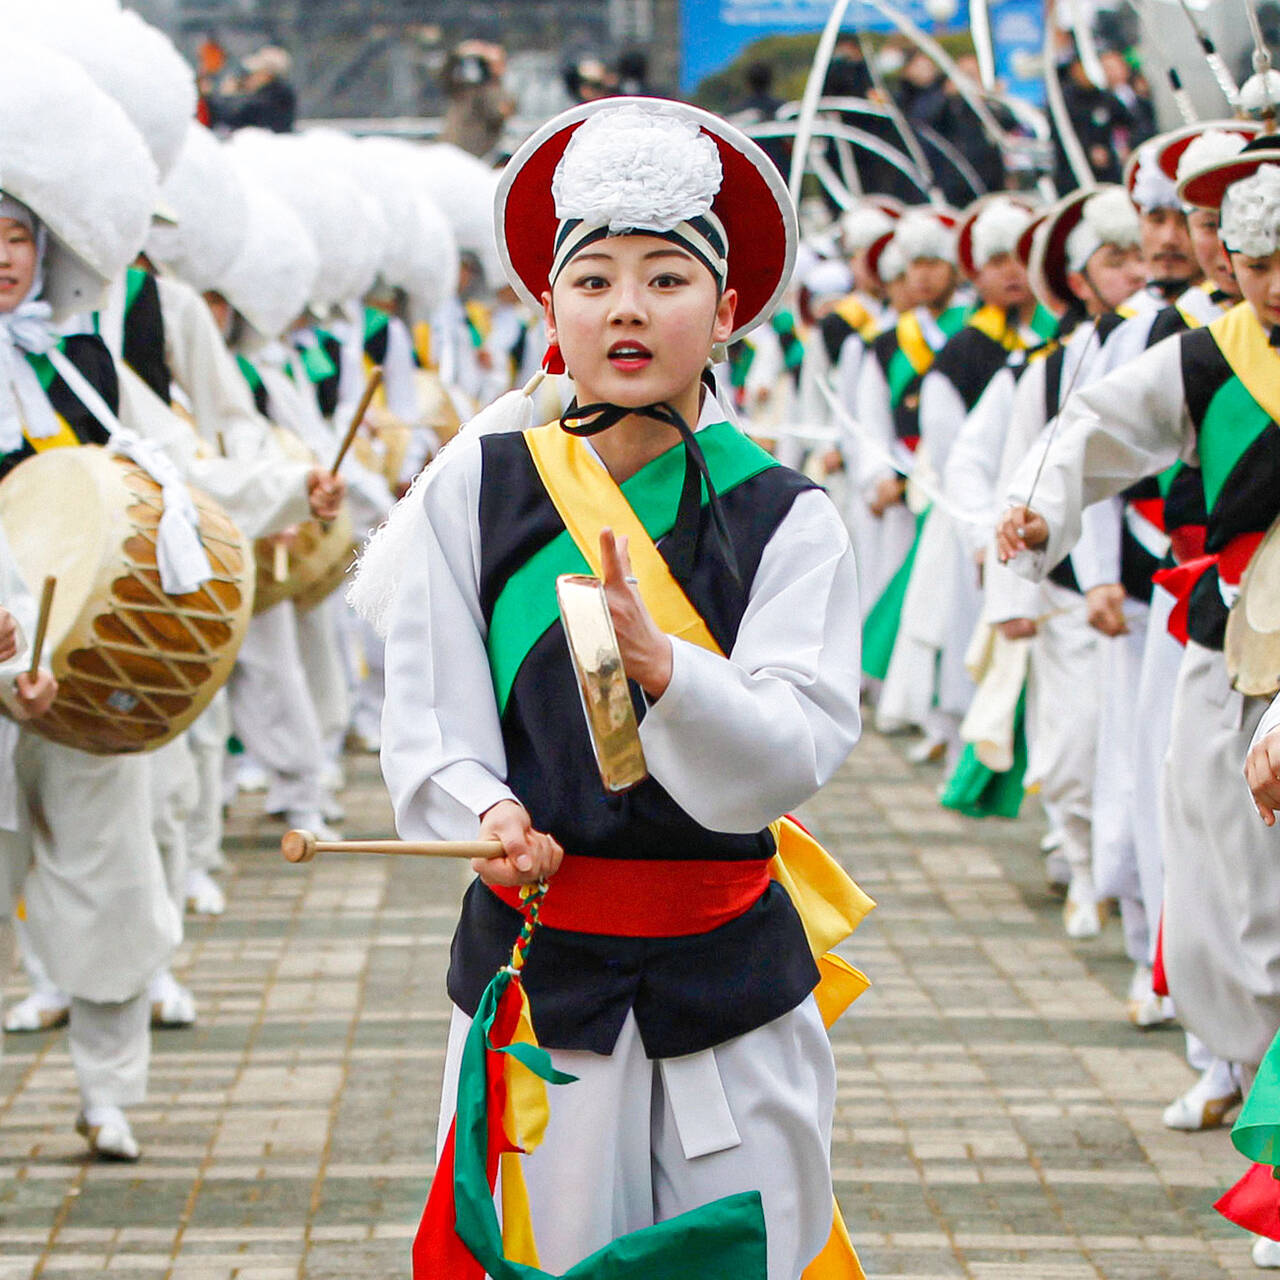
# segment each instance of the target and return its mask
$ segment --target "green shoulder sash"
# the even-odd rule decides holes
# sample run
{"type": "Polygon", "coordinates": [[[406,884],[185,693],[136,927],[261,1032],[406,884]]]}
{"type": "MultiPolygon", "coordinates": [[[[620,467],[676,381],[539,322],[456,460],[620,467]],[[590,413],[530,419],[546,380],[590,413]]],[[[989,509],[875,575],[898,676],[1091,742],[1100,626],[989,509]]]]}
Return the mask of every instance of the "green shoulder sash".
{"type": "MultiPolygon", "coordinates": [[[[495,603],[488,630],[487,646],[499,712],[504,713],[515,678],[528,653],[559,617],[554,582],[559,575],[590,573],[589,566],[567,529],[538,551],[508,579],[495,603]]],[[[653,541],[657,542],[673,528],[685,469],[685,448],[680,443],[651,462],[618,487],[653,541]]],[[[711,425],[697,433],[716,492],[725,494],[778,462],[727,422],[711,425]]]]}

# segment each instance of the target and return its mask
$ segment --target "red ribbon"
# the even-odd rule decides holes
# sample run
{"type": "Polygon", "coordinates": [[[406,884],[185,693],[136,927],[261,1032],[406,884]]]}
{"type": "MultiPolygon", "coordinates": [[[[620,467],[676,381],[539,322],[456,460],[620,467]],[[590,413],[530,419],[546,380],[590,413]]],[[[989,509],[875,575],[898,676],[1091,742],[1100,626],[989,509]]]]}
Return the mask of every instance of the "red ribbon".
{"type": "Polygon", "coordinates": [[[1235,537],[1219,552],[1200,556],[1154,574],[1153,581],[1175,597],[1176,602],[1168,623],[1168,631],[1185,646],[1188,640],[1187,617],[1190,596],[1202,576],[1210,569],[1216,567],[1220,580],[1230,585],[1237,585],[1254,552],[1264,536],[1263,532],[1251,532],[1235,537]]]}

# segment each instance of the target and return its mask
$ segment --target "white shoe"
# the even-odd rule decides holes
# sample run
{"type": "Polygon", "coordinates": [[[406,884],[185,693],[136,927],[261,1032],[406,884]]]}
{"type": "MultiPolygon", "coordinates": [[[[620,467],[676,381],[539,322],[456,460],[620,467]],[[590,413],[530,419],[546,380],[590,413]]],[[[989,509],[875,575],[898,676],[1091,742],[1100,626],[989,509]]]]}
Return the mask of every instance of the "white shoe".
{"type": "Polygon", "coordinates": [[[123,1113],[118,1107],[90,1107],[80,1114],[75,1123],[76,1131],[88,1141],[91,1150],[98,1158],[132,1162],[140,1158],[140,1148],[123,1113]]]}
{"type": "Polygon", "coordinates": [[[1165,1109],[1162,1119],[1166,1128],[1187,1132],[1195,1132],[1221,1127],[1227,1117],[1241,1101],[1242,1094],[1229,1064],[1215,1059],[1192,1086],[1165,1109]]]}
{"type": "Polygon", "coordinates": [[[321,841],[336,841],[342,838],[339,832],[325,821],[324,815],[318,810],[287,810],[283,818],[288,829],[299,829],[311,832],[321,841]]]}
{"type": "Polygon", "coordinates": [[[1039,845],[1041,852],[1047,855],[1057,850],[1062,846],[1064,839],[1063,833],[1059,827],[1053,825],[1041,839],[1039,845]]]}
{"type": "Polygon", "coordinates": [[[207,916],[218,916],[224,913],[226,908],[226,898],[223,890],[207,871],[199,868],[188,872],[184,893],[186,909],[193,914],[207,916]]]}
{"type": "Polygon", "coordinates": [[[1256,1267],[1266,1269],[1273,1269],[1280,1268],[1280,1242],[1259,1235],[1255,1239],[1252,1249],[1252,1259],[1256,1267]]]}
{"type": "Polygon", "coordinates": [[[1054,889],[1064,890],[1069,887],[1071,880],[1071,868],[1066,856],[1058,850],[1054,850],[1047,855],[1044,860],[1044,869],[1047,882],[1054,889]]]}
{"type": "Polygon", "coordinates": [[[326,794],[321,806],[321,812],[325,821],[329,823],[341,823],[347,815],[345,809],[341,802],[332,794],[326,794]]]}
{"type": "Polygon", "coordinates": [[[9,1009],[4,1018],[3,1028],[6,1033],[20,1033],[41,1031],[65,1026],[69,1019],[70,999],[59,991],[36,991],[9,1009]]]}
{"type": "Polygon", "coordinates": [[[270,778],[262,766],[247,758],[242,758],[236,773],[236,784],[239,791],[247,793],[265,792],[270,784],[270,778]]]}
{"type": "Polygon", "coordinates": [[[345,773],[341,764],[335,761],[330,761],[324,768],[321,775],[321,784],[326,791],[335,792],[342,790],[345,785],[345,773]]]}
{"type": "Polygon", "coordinates": [[[151,1010],[151,1025],[156,1028],[182,1028],[194,1025],[197,1017],[194,999],[190,991],[178,982],[167,968],[154,976],[148,985],[148,994],[151,1010]]]}
{"type": "Polygon", "coordinates": [[[1128,993],[1127,1012],[1129,1022],[1141,1029],[1147,1029],[1168,1023],[1174,1016],[1171,1000],[1156,994],[1152,988],[1153,975],[1150,967],[1140,964],[1135,966],[1128,993]]]}
{"type": "Polygon", "coordinates": [[[942,761],[946,754],[948,744],[942,739],[926,736],[906,753],[908,761],[913,764],[921,764],[936,763],[942,761]]]}

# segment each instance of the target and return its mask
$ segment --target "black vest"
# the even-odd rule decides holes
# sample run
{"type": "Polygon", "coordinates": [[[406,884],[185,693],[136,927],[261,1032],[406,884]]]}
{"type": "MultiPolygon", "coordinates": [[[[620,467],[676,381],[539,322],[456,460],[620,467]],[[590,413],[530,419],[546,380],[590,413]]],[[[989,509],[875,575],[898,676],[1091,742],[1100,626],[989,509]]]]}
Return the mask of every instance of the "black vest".
{"type": "MultiPolygon", "coordinates": [[[[543,926],[534,939],[523,975],[539,1039],[546,1047],[610,1052],[629,1010],[634,1011],[647,1054],[656,1058],[696,1052],[754,1029],[796,1007],[817,984],[817,971],[796,912],[785,890],[774,883],[746,913],[709,933],[660,939],[587,935],[543,926]]],[[[510,787],[529,811],[536,828],[553,833],[567,851],[601,858],[724,861],[766,859],[775,852],[771,833],[723,834],[699,827],[652,777],[622,796],[608,796],[600,785],[563,632],[558,621],[535,643],[516,676],[502,721],[510,787]]],[[[564,530],[520,433],[487,435],[482,441],[480,600],[487,624],[507,577],[564,530]]],[[[744,585],[735,585],[713,544],[704,507],[700,558],[685,590],[724,652],[731,651],[763,549],[799,494],[814,486],[795,472],[774,465],[721,496],[744,585]]],[[[471,1015],[487,982],[508,958],[523,918],[477,880],[468,890],[453,942],[447,988],[454,1002],[471,1015]]],[[[645,701],[635,685],[631,691],[638,718],[645,714],[645,701]]]]}

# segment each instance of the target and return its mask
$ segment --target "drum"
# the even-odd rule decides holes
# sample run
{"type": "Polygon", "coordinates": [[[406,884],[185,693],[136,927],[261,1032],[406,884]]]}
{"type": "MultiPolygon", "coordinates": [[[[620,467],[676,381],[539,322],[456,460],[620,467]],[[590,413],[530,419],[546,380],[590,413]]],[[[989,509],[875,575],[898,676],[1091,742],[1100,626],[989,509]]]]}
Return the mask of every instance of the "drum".
{"type": "Polygon", "coordinates": [[[1244,695],[1269,697],[1280,691],[1280,524],[1280,519],[1272,525],[1252,556],[1241,580],[1239,594],[1228,615],[1224,641],[1224,655],[1233,686],[1244,695]]]}
{"type": "MultiPolygon", "coordinates": [[[[281,574],[274,539],[260,538],[254,545],[256,565],[256,587],[253,612],[261,612],[291,598],[302,609],[313,607],[338,588],[354,561],[358,546],[348,512],[344,506],[336,519],[325,524],[311,519],[299,525],[281,574]]],[[[313,455],[294,433],[275,426],[272,433],[283,453],[294,461],[314,461],[313,455]]]]}
{"type": "Polygon", "coordinates": [[[195,592],[173,596],[163,592],[155,555],[162,506],[161,487],[136,463],[96,446],[53,449],[25,460],[0,483],[0,520],[24,578],[34,591],[49,573],[58,578],[45,649],[60,690],[50,712],[25,727],[54,741],[94,754],[122,754],[152,749],[167,743],[196,719],[228,677],[247,626],[254,599],[250,542],[213,500],[193,490],[202,539],[214,576],[195,592]]]}

